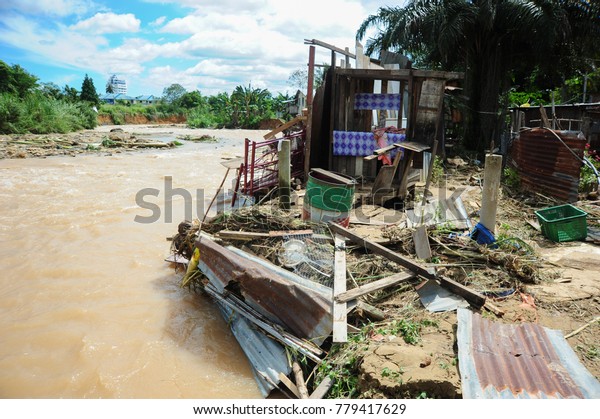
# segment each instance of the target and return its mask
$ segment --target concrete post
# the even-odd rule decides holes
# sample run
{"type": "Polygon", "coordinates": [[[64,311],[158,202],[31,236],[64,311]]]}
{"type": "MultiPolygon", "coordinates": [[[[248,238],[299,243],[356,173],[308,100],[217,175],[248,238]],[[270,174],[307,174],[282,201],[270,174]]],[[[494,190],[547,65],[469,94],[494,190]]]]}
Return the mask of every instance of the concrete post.
{"type": "Polygon", "coordinates": [[[279,189],[280,207],[283,209],[290,209],[291,178],[290,145],[290,140],[282,140],[280,143],[281,148],[278,154],[278,167],[279,189]]]}
{"type": "Polygon", "coordinates": [[[499,190],[502,165],[502,155],[497,155],[487,154],[485,160],[484,179],[483,186],[482,205],[480,213],[480,223],[484,225],[489,231],[495,234],[496,217],[499,194],[499,190]]]}

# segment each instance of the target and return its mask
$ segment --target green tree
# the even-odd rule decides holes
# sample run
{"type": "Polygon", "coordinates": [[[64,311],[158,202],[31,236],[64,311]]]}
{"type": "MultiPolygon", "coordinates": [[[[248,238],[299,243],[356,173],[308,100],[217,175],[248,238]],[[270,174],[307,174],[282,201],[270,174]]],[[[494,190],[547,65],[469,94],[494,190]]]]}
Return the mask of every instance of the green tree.
{"type": "Polygon", "coordinates": [[[62,90],[62,93],[65,100],[69,102],[77,102],[79,99],[79,93],[77,89],[68,85],[65,85],[62,90]]]}
{"type": "Polygon", "coordinates": [[[207,98],[203,97],[199,91],[194,91],[192,92],[187,92],[182,95],[177,101],[179,105],[187,109],[190,109],[200,107],[204,107],[208,105],[207,98]]]}
{"type": "Polygon", "coordinates": [[[295,98],[286,92],[285,94],[280,93],[275,97],[273,98],[272,105],[272,110],[280,114],[283,119],[288,120],[292,118],[288,111],[288,107],[289,103],[293,101],[295,98]]]}
{"type": "Polygon", "coordinates": [[[105,93],[109,94],[113,94],[114,92],[114,90],[112,84],[109,82],[107,82],[105,90],[105,93]]]}
{"type": "MultiPolygon", "coordinates": [[[[302,91],[306,91],[308,84],[308,69],[297,69],[291,73],[288,79],[287,84],[298,89],[302,91]]],[[[317,88],[322,85],[325,79],[325,76],[330,65],[325,63],[320,66],[314,68],[314,88],[317,88]]]]}
{"type": "Polygon", "coordinates": [[[232,123],[234,127],[253,128],[257,127],[261,120],[272,117],[273,113],[271,109],[272,101],[272,97],[270,93],[267,89],[253,89],[249,83],[248,87],[242,86],[237,86],[231,95],[231,102],[233,110],[232,115],[232,123]]]}
{"type": "Polygon", "coordinates": [[[92,104],[97,105],[100,103],[99,97],[94,85],[93,81],[86,73],[82,85],[80,96],[80,100],[92,103],[92,104]]]}
{"type": "Polygon", "coordinates": [[[298,69],[292,72],[289,77],[287,83],[290,86],[304,91],[307,89],[308,79],[308,71],[305,67],[304,69],[298,69]]]}
{"type": "Polygon", "coordinates": [[[163,89],[163,100],[168,104],[172,104],[182,97],[187,92],[185,88],[179,84],[172,84],[168,87],[163,89]]]}
{"type": "Polygon", "coordinates": [[[502,106],[515,72],[530,73],[537,68],[552,68],[565,61],[575,53],[590,55],[592,43],[587,37],[600,34],[600,27],[597,3],[568,0],[410,0],[405,7],[381,7],[376,15],[369,16],[362,24],[357,33],[357,38],[362,39],[370,27],[382,28],[374,38],[367,40],[367,52],[371,53],[378,50],[391,49],[410,55],[417,64],[445,70],[465,70],[464,88],[467,99],[464,139],[466,147],[481,151],[493,140],[497,142],[500,136],[504,110],[502,106]]]}
{"type": "Polygon", "coordinates": [[[231,126],[232,109],[230,97],[228,93],[224,92],[221,92],[216,95],[208,97],[208,102],[211,112],[214,116],[217,122],[217,125],[223,127],[231,126]]]}
{"type": "Polygon", "coordinates": [[[29,73],[19,65],[14,65],[10,66],[3,61],[0,60],[0,93],[11,93],[23,98],[33,91],[37,86],[38,78],[29,73]]]}
{"type": "Polygon", "coordinates": [[[63,99],[63,94],[60,87],[54,83],[52,82],[48,82],[46,83],[41,83],[39,89],[41,93],[45,96],[49,98],[56,99],[56,100],[63,99]]]}

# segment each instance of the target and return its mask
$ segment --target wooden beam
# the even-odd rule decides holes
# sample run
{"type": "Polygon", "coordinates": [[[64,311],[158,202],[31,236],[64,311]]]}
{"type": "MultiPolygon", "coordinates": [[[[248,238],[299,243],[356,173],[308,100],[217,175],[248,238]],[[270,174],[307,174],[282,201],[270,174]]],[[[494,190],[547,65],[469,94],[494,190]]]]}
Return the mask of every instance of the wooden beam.
{"type": "Polygon", "coordinates": [[[310,40],[305,38],[304,43],[310,45],[315,45],[323,47],[330,50],[334,52],[337,52],[350,58],[355,59],[356,59],[356,55],[351,53],[350,52],[330,44],[324,42],[319,40],[313,39],[310,40]]]}
{"type": "Polygon", "coordinates": [[[315,390],[309,397],[309,399],[321,399],[325,397],[327,393],[331,388],[333,384],[333,379],[330,377],[325,377],[325,379],[319,384],[315,390]]]}
{"type": "Polygon", "coordinates": [[[335,249],[334,260],[334,273],[333,296],[333,307],[332,311],[333,325],[333,342],[347,342],[347,308],[345,302],[337,301],[335,298],[346,291],[346,253],[345,242],[342,236],[336,234],[334,238],[335,249]]]}
{"type": "Polygon", "coordinates": [[[440,276],[438,279],[441,286],[457,294],[462,296],[474,306],[478,308],[482,307],[486,302],[486,298],[482,295],[457,282],[446,277],[440,276]]]}
{"type": "Polygon", "coordinates": [[[414,274],[426,279],[437,280],[441,286],[462,296],[473,305],[476,307],[482,307],[486,300],[484,296],[446,277],[439,277],[429,271],[421,265],[381,245],[368,240],[335,223],[330,223],[329,227],[332,232],[339,234],[349,239],[353,242],[376,254],[383,256],[413,272],[414,274]]]}
{"type": "Polygon", "coordinates": [[[411,76],[422,78],[456,80],[464,78],[464,73],[458,72],[449,72],[425,70],[403,69],[390,70],[386,69],[339,69],[339,74],[345,76],[357,78],[366,78],[380,80],[408,81],[411,76]]]}
{"type": "Polygon", "coordinates": [[[340,302],[347,302],[356,299],[361,296],[386,288],[416,277],[415,274],[408,272],[401,272],[376,281],[350,290],[334,296],[334,300],[340,302]]]}
{"type": "Polygon", "coordinates": [[[310,45],[309,50],[308,71],[307,92],[307,96],[306,100],[307,104],[307,108],[310,110],[312,106],[314,85],[314,79],[315,57],[315,46],[310,45]]]}
{"type": "Polygon", "coordinates": [[[330,223],[329,227],[332,232],[339,234],[349,239],[353,242],[376,254],[383,256],[393,261],[415,273],[415,274],[423,277],[423,278],[435,280],[435,275],[429,272],[426,268],[411,260],[377,243],[371,241],[362,237],[343,227],[338,224],[330,223]]]}
{"type": "Polygon", "coordinates": [[[300,122],[305,121],[307,118],[303,116],[296,116],[296,117],[286,123],[283,124],[268,133],[263,136],[264,139],[267,140],[274,137],[277,134],[295,125],[300,122]]]}

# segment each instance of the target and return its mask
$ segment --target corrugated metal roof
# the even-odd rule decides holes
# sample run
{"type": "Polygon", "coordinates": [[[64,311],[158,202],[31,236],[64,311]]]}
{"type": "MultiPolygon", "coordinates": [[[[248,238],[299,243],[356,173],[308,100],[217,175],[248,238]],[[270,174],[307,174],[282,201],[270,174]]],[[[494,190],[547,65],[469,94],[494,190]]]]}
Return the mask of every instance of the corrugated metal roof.
{"type": "Polygon", "coordinates": [[[464,398],[600,398],[600,383],[586,370],[564,338],[560,331],[548,329],[536,324],[503,324],[489,321],[467,309],[458,309],[458,338],[459,364],[464,398]]]}
{"type": "Polygon", "coordinates": [[[240,296],[244,301],[270,320],[282,326],[299,337],[318,341],[327,337],[332,332],[331,303],[331,294],[327,297],[321,293],[281,275],[267,266],[245,258],[203,236],[195,243],[200,252],[199,268],[208,276],[217,278],[220,282],[216,289],[222,293],[226,290],[240,296]]]}
{"type": "Polygon", "coordinates": [[[580,171],[582,164],[556,137],[553,133],[555,133],[582,159],[586,141],[577,131],[553,131],[543,128],[534,128],[520,133],[518,138],[513,145],[511,156],[514,165],[519,173],[522,187],[528,190],[544,193],[568,202],[577,202],[580,171]]]}
{"type": "Polygon", "coordinates": [[[284,347],[280,344],[276,342],[254,327],[251,323],[239,314],[234,314],[233,310],[224,304],[216,302],[225,320],[229,325],[241,348],[247,357],[253,369],[255,379],[263,397],[268,396],[271,391],[275,388],[275,384],[280,382],[279,374],[289,375],[291,370],[284,347]]]}

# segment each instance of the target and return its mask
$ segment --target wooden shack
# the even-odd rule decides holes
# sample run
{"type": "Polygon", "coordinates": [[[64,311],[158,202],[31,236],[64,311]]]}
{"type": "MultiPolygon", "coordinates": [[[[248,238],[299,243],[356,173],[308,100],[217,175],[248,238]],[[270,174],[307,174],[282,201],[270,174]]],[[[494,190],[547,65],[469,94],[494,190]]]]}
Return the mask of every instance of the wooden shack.
{"type": "MultiPolygon", "coordinates": [[[[386,136],[389,144],[405,141],[419,143],[431,148],[436,138],[442,135],[441,127],[443,98],[445,87],[448,82],[462,79],[462,73],[408,69],[362,69],[331,67],[328,71],[325,82],[317,91],[312,102],[307,153],[310,167],[327,169],[354,177],[375,178],[382,164],[378,159],[363,160],[382,145],[375,140],[374,129],[391,126],[390,119],[398,126],[386,136]],[[389,88],[394,81],[399,88],[389,88]]],[[[415,167],[419,167],[419,156],[415,156],[415,167]]]]}

